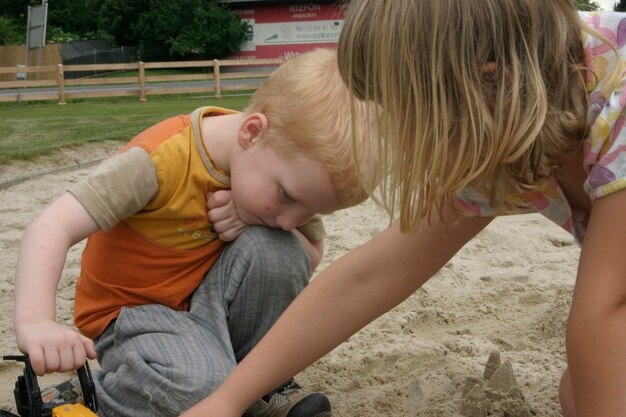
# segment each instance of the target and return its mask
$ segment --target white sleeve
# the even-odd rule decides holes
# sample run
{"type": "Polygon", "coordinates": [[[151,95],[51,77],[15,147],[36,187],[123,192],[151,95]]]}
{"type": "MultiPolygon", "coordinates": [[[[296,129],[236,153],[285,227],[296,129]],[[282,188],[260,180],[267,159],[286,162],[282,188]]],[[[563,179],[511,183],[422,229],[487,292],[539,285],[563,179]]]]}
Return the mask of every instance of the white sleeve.
{"type": "Polygon", "coordinates": [[[77,198],[104,231],[108,231],[120,221],[141,210],[158,193],[158,183],[156,169],[152,160],[146,151],[139,147],[133,147],[104,161],[86,178],[68,190],[77,198]]]}

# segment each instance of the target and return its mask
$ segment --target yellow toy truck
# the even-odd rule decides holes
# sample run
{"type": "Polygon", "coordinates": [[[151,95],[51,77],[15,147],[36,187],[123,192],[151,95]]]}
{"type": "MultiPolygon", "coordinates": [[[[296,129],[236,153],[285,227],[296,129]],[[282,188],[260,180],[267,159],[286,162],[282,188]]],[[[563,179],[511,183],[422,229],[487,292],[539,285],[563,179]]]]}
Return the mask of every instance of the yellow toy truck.
{"type": "MultiPolygon", "coordinates": [[[[24,363],[24,368],[23,375],[19,376],[15,384],[14,392],[17,412],[20,417],[97,417],[96,413],[98,409],[95,387],[91,374],[88,363],[77,370],[80,385],[83,395],[84,404],[82,403],[70,400],[60,403],[56,402],[52,405],[43,402],[36,375],[32,368],[30,361],[27,355],[11,355],[7,356],[3,356],[3,360],[12,360],[24,363]]],[[[1,411],[1,417],[19,417],[16,415],[7,411],[1,411]]]]}

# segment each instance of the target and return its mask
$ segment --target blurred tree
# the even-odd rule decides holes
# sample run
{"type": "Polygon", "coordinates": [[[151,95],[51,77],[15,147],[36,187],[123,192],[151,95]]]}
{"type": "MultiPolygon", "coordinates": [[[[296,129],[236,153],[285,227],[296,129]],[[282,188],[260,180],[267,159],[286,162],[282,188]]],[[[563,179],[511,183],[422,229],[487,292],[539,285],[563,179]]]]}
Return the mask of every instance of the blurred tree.
{"type": "Polygon", "coordinates": [[[97,31],[98,27],[94,15],[92,1],[88,0],[52,0],[48,2],[48,26],[59,28],[64,32],[69,33],[84,34],[97,31]]]}
{"type": "Polygon", "coordinates": [[[596,2],[591,0],[576,0],[577,8],[578,10],[585,11],[593,11],[598,10],[600,9],[600,5],[596,2]]]}
{"type": "Polygon", "coordinates": [[[36,5],[41,4],[41,1],[33,0],[0,0],[0,14],[6,17],[15,18],[25,18],[27,16],[27,12],[28,6],[32,6],[36,5]]]}
{"type": "Polygon", "coordinates": [[[234,13],[221,6],[214,0],[186,0],[182,1],[162,0],[148,0],[149,6],[141,11],[138,21],[133,29],[140,40],[141,59],[148,60],[171,59],[203,59],[222,58],[232,51],[239,50],[240,45],[246,38],[245,32],[247,24],[240,21],[234,13]]]}
{"type": "MultiPolygon", "coordinates": [[[[214,0],[52,0],[48,6],[48,24],[47,42],[54,42],[98,38],[106,38],[119,46],[140,46],[141,55],[144,60],[196,59],[222,58],[233,51],[237,51],[246,37],[245,32],[247,24],[240,21],[235,14],[214,0]]],[[[41,4],[41,0],[0,0],[0,16],[5,17],[0,23],[0,42],[24,42],[25,37],[28,5],[41,4]],[[21,41],[14,40],[19,32],[24,32],[19,37],[21,41]]]]}
{"type": "Polygon", "coordinates": [[[40,2],[27,0],[0,0],[0,45],[15,45],[24,44],[26,40],[26,30],[28,6],[33,5],[40,4],[40,2]]]}
{"type": "Polygon", "coordinates": [[[134,46],[139,45],[143,37],[141,32],[137,27],[140,16],[148,10],[150,6],[150,0],[137,0],[133,1],[121,0],[88,0],[95,3],[95,13],[97,16],[97,25],[100,30],[106,30],[115,40],[116,44],[121,45],[130,45],[134,46]]]}
{"type": "Polygon", "coordinates": [[[0,45],[19,45],[25,43],[25,28],[24,30],[20,27],[17,19],[12,19],[8,17],[0,15],[0,45]]]}
{"type": "Polygon", "coordinates": [[[619,0],[619,2],[614,3],[614,5],[613,10],[616,11],[622,12],[626,12],[626,0],[619,0]]]}
{"type": "MultiPolygon", "coordinates": [[[[98,0],[53,0],[48,6],[46,42],[51,43],[97,37],[103,37],[107,34],[94,35],[97,26],[92,13],[85,3],[94,2],[98,0]]],[[[42,4],[41,0],[0,0],[0,17],[8,19],[11,23],[3,22],[1,31],[5,35],[0,37],[2,43],[24,44],[26,40],[26,30],[29,6],[36,6],[42,4]],[[6,34],[7,26],[15,29],[19,35],[17,40],[11,35],[8,40],[6,34]]]]}

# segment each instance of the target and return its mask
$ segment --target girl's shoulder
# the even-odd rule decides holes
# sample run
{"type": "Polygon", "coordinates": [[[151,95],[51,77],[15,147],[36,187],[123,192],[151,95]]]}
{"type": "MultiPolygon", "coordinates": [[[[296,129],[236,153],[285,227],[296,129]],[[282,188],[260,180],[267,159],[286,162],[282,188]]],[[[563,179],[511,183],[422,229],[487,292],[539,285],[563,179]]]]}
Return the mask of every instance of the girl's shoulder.
{"type": "Polygon", "coordinates": [[[588,176],[584,188],[591,198],[595,199],[626,187],[626,131],[624,127],[626,119],[626,13],[607,12],[595,13],[581,13],[581,18],[594,30],[614,45],[615,49],[611,48],[604,40],[585,35],[585,64],[588,69],[587,86],[589,93],[589,101],[588,122],[590,126],[590,133],[585,142],[584,166],[588,176]]]}
{"type": "MultiPolygon", "coordinates": [[[[589,95],[588,123],[590,127],[590,133],[584,142],[584,167],[588,176],[584,184],[585,190],[592,199],[598,198],[621,189],[626,189],[626,13],[589,13],[581,12],[580,17],[599,37],[584,32],[585,66],[587,70],[587,88],[589,95]],[[605,42],[610,42],[615,48],[605,42]]],[[[470,188],[461,191],[456,197],[456,207],[467,215],[493,217],[502,215],[534,212],[542,214],[575,236],[579,242],[583,239],[586,223],[587,213],[573,212],[556,178],[551,177],[531,191],[516,189],[498,199],[504,201],[504,209],[494,207],[487,195],[481,190],[470,188]]]]}

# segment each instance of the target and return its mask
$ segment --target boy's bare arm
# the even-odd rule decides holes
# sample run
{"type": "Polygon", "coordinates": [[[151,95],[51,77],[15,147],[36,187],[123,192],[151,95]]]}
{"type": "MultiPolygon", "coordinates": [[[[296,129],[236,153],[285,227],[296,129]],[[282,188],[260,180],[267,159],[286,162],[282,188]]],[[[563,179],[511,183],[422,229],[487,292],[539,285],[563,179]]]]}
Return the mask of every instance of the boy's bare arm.
{"type": "Polygon", "coordinates": [[[75,197],[71,193],[66,193],[46,208],[42,214],[27,227],[22,238],[17,265],[16,276],[14,326],[18,348],[29,355],[34,369],[37,374],[75,369],[83,364],[86,357],[95,358],[95,350],[92,341],[70,328],[56,323],[56,292],[68,250],[72,246],[98,230],[98,225],[75,197]]]}

